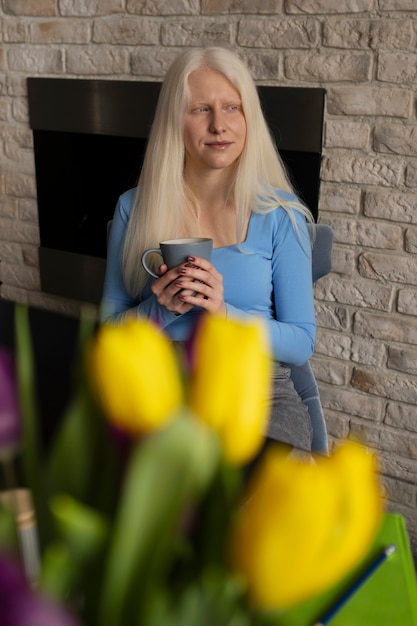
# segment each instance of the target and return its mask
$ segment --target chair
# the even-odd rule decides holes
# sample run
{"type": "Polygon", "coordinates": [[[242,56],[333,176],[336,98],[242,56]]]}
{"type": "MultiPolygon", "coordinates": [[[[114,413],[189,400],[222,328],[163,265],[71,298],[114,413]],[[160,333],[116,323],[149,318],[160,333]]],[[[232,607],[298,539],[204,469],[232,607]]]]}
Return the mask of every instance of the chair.
{"type": "MultiPolygon", "coordinates": [[[[314,374],[309,361],[301,366],[289,365],[291,372],[291,377],[295,387],[302,400],[308,409],[313,430],[312,443],[312,451],[315,453],[328,454],[328,441],[326,424],[320,400],[319,392],[314,374]]],[[[313,224],[309,226],[310,233],[313,240],[312,259],[312,273],[313,283],[330,272],[333,240],[333,232],[330,226],[325,224],[313,224]]]]}

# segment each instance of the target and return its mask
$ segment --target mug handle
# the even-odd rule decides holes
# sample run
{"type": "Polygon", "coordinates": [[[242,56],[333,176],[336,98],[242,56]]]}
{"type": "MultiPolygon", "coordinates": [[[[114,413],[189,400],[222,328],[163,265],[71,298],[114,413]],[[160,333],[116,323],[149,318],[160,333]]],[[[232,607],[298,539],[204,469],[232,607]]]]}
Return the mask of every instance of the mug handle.
{"type": "Polygon", "coordinates": [[[161,250],[158,248],[150,248],[145,251],[142,256],[141,260],[143,268],[147,271],[148,274],[155,278],[159,278],[159,274],[158,276],[152,269],[150,269],[146,263],[146,259],[149,253],[157,253],[162,256],[161,250]]]}

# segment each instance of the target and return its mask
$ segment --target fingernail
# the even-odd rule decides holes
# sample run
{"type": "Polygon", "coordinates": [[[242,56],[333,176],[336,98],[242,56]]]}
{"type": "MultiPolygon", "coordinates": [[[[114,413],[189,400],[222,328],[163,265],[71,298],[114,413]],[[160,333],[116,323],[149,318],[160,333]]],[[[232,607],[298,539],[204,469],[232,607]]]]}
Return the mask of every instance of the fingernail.
{"type": "Polygon", "coordinates": [[[188,256],[187,259],[188,261],[193,262],[195,261],[195,257],[191,256],[188,256]]]}

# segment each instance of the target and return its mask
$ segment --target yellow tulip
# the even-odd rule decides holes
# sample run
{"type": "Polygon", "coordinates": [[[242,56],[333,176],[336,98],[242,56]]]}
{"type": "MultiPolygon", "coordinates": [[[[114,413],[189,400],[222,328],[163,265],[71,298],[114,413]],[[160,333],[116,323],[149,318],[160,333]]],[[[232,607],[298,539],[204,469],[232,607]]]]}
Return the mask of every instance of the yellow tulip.
{"type": "Polygon", "coordinates": [[[272,367],[266,331],[259,321],[252,318],[242,321],[228,319],[215,315],[206,315],[199,326],[194,345],[195,349],[196,363],[191,382],[190,397],[190,405],[194,413],[217,432],[220,440],[225,458],[231,463],[237,465],[245,463],[253,457],[259,449],[264,438],[269,413],[267,403],[267,399],[270,392],[272,367]]]}
{"type": "Polygon", "coordinates": [[[268,450],[252,481],[250,498],[238,513],[231,536],[231,556],[233,567],[246,581],[248,592],[255,606],[266,609],[286,609],[325,590],[349,573],[366,555],[375,536],[382,518],[382,492],[377,476],[375,457],[359,444],[347,442],[328,458],[317,458],[314,463],[289,455],[278,447],[268,450]]]}
{"type": "Polygon", "coordinates": [[[173,346],[162,332],[151,321],[144,319],[129,319],[120,325],[103,325],[89,346],[87,352],[87,366],[89,377],[109,420],[131,434],[136,435],[151,431],[167,423],[183,402],[183,391],[181,378],[173,346]]]}

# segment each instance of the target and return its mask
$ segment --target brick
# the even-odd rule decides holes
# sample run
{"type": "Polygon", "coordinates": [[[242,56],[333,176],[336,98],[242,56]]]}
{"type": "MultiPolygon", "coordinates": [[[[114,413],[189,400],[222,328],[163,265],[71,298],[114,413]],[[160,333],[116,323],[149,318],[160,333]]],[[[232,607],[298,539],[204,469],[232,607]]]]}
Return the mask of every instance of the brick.
{"type": "Polygon", "coordinates": [[[40,290],[40,285],[39,272],[33,268],[23,265],[7,263],[4,259],[0,265],[0,279],[1,281],[19,288],[36,290],[40,290]]]}
{"type": "Polygon", "coordinates": [[[330,19],[326,21],[323,27],[323,45],[336,48],[361,49],[378,49],[383,48],[391,50],[399,49],[403,50],[412,46],[414,36],[412,23],[408,20],[394,19],[396,20],[382,19],[375,20],[355,19],[352,20],[344,18],[342,19],[330,19]]]}
{"type": "Polygon", "coordinates": [[[388,353],[387,366],[392,369],[405,373],[409,373],[413,375],[417,375],[417,350],[410,348],[404,348],[396,346],[388,346],[388,353]]]}
{"type": "Polygon", "coordinates": [[[413,227],[411,227],[406,229],[405,234],[405,250],[409,253],[413,254],[417,254],[417,228],[413,227]]]}
{"type": "Polygon", "coordinates": [[[11,243],[3,241],[0,241],[0,259],[7,259],[8,263],[15,264],[22,263],[22,247],[20,243],[11,243]]]}
{"type": "Polygon", "coordinates": [[[372,68],[372,56],[368,53],[350,53],[316,54],[305,55],[288,53],[285,57],[284,62],[285,76],[290,79],[295,80],[302,80],[308,82],[324,81],[333,82],[347,81],[362,82],[370,80],[372,68]]]}
{"type": "Polygon", "coordinates": [[[345,121],[335,120],[327,120],[325,128],[325,146],[329,148],[345,148],[366,150],[369,146],[370,130],[370,123],[368,122],[345,121]]]}
{"type": "Polygon", "coordinates": [[[348,437],[350,425],[350,419],[348,415],[344,415],[339,412],[335,411],[325,410],[325,416],[326,424],[329,437],[334,437],[340,440],[344,440],[348,437]]]}
{"type": "Polygon", "coordinates": [[[36,199],[32,198],[28,198],[19,198],[18,203],[19,219],[23,221],[31,221],[37,224],[38,218],[38,210],[37,203],[36,199]]]}
{"type": "MultiPolygon", "coordinates": [[[[351,246],[347,246],[334,244],[332,250],[332,271],[338,274],[351,277],[357,275],[356,262],[356,254],[355,249],[351,246]]],[[[315,286],[315,293],[317,297],[321,299],[324,293],[320,288],[323,279],[321,279],[318,285],[315,286]]],[[[322,285],[325,289],[329,286],[332,286],[333,281],[337,279],[333,276],[329,276],[327,282],[322,285]]]]}
{"type": "Polygon", "coordinates": [[[38,225],[28,222],[22,222],[5,218],[0,218],[0,230],[3,240],[12,243],[26,243],[39,245],[40,241],[39,236],[39,230],[38,225]]]}
{"type": "Polygon", "coordinates": [[[345,307],[327,303],[316,300],[315,306],[316,312],[316,322],[318,326],[331,330],[342,331],[348,330],[350,323],[350,318],[348,309],[345,307]]]}
{"type": "Polygon", "coordinates": [[[0,97],[0,122],[4,122],[8,120],[9,119],[9,115],[8,100],[7,101],[5,97],[0,97]]]}
{"type": "MultiPolygon", "coordinates": [[[[22,74],[9,72],[6,79],[5,84],[6,87],[5,92],[8,95],[12,97],[23,97],[27,98],[27,81],[26,83],[27,76],[22,74]]],[[[1,83],[0,85],[0,91],[1,89],[1,83]]]]}
{"type": "Polygon", "coordinates": [[[401,175],[403,171],[403,165],[396,159],[390,159],[382,157],[375,158],[371,156],[361,157],[346,156],[345,154],[334,155],[324,157],[321,172],[322,177],[325,181],[355,183],[369,185],[392,186],[398,186],[401,175]]]}
{"type": "Polygon", "coordinates": [[[383,424],[372,425],[372,424],[355,421],[351,423],[351,429],[357,433],[366,445],[378,451],[380,450],[389,451],[400,456],[413,458],[417,458],[417,434],[405,433],[397,429],[387,427],[383,424]]]}
{"type": "Polygon", "coordinates": [[[350,354],[351,338],[343,333],[332,332],[323,329],[317,336],[316,341],[315,352],[319,354],[339,359],[349,360],[350,354]]]}
{"type": "Polygon", "coordinates": [[[365,195],[364,212],[366,216],[383,219],[399,223],[408,223],[417,224],[417,214],[415,209],[417,202],[417,193],[406,193],[394,191],[367,191],[365,195]]]}
{"type": "Polygon", "coordinates": [[[381,11],[417,11],[417,7],[415,1],[416,0],[379,0],[379,7],[381,11]]]}
{"type": "Polygon", "coordinates": [[[240,46],[262,47],[270,49],[307,48],[315,47],[319,39],[319,23],[317,20],[305,19],[271,19],[252,19],[246,18],[239,21],[237,41],[240,46]]]}
{"type": "Polygon", "coordinates": [[[403,241],[403,229],[401,226],[392,224],[387,224],[381,221],[375,221],[367,219],[357,221],[357,243],[362,246],[387,250],[395,250],[402,249],[403,241]]]}
{"type": "Polygon", "coordinates": [[[34,176],[18,172],[8,172],[6,178],[6,193],[11,196],[36,198],[36,185],[34,176]]]}
{"type": "Polygon", "coordinates": [[[33,161],[32,153],[33,149],[33,136],[30,129],[22,126],[12,125],[10,123],[4,131],[3,137],[4,137],[6,144],[6,155],[11,159],[15,158],[16,150],[23,150],[30,151],[30,155],[33,161]]]}
{"type": "Polygon", "coordinates": [[[378,152],[385,152],[409,156],[417,156],[417,125],[384,124],[376,126],[374,136],[374,149],[378,152]]]}
{"type": "Polygon", "coordinates": [[[398,254],[374,253],[367,252],[359,256],[358,266],[360,275],[366,278],[370,278],[406,284],[417,285],[417,259],[410,255],[406,256],[398,254]]]}
{"type": "Polygon", "coordinates": [[[382,451],[378,455],[380,465],[384,474],[385,475],[404,480],[410,482],[415,483],[417,472],[417,461],[412,459],[408,459],[382,451]]]}
{"type": "Polygon", "coordinates": [[[60,14],[63,16],[77,16],[81,17],[106,15],[124,12],[124,0],[59,0],[59,4],[60,14]]]}
{"type": "Polygon", "coordinates": [[[277,14],[282,13],[282,0],[236,0],[232,1],[228,0],[201,0],[201,10],[202,14],[232,14],[236,13],[249,14],[277,14]]]}
{"type": "Polygon", "coordinates": [[[360,207],[361,193],[360,189],[341,185],[334,185],[330,183],[323,182],[321,186],[319,208],[320,221],[322,221],[322,213],[327,211],[353,215],[358,214],[360,207]]]}
{"type": "Polygon", "coordinates": [[[352,219],[350,216],[346,218],[339,215],[333,215],[328,218],[326,223],[332,228],[334,238],[333,245],[337,243],[350,244],[355,244],[357,241],[357,220],[352,219]]]}
{"type": "Polygon", "coordinates": [[[398,312],[410,315],[415,315],[417,308],[417,288],[405,288],[403,289],[399,289],[398,295],[397,306],[397,310],[398,312]]]}
{"type": "Polygon", "coordinates": [[[62,73],[64,68],[63,53],[61,50],[50,48],[31,47],[30,49],[18,48],[7,51],[7,59],[10,70],[28,73],[34,75],[53,73],[62,73]]]}
{"type": "Polygon", "coordinates": [[[417,407],[414,405],[407,405],[402,403],[388,402],[384,419],[385,423],[390,426],[417,433],[417,407]]]}
{"type": "Polygon", "coordinates": [[[39,268],[39,251],[37,246],[32,246],[28,245],[22,247],[21,252],[23,259],[24,265],[35,268],[39,268]]]}
{"type": "Polygon", "coordinates": [[[417,343],[417,326],[414,320],[410,320],[403,316],[389,316],[371,312],[357,311],[354,316],[354,322],[353,329],[355,334],[357,335],[384,341],[392,341],[401,343],[412,344],[417,343]]]}
{"type": "Polygon", "coordinates": [[[268,52],[256,51],[252,50],[249,52],[240,52],[240,56],[246,64],[255,80],[264,80],[279,79],[281,76],[281,58],[280,54],[274,54],[272,55],[268,52]]]}
{"type": "Polygon", "coordinates": [[[159,43],[159,26],[155,21],[148,19],[140,19],[132,17],[113,17],[104,19],[94,21],[92,39],[94,43],[104,43],[121,45],[155,45],[159,43]]]}
{"type": "Polygon", "coordinates": [[[318,14],[351,13],[369,11],[375,8],[375,0],[285,0],[284,5],[285,11],[288,13],[311,13],[318,14]]]}
{"type": "Polygon", "coordinates": [[[351,383],[353,387],[365,392],[393,400],[416,404],[417,402],[417,376],[413,379],[408,376],[394,373],[391,371],[387,374],[385,370],[366,370],[355,366],[353,373],[351,383]]]}
{"type": "MultiPolygon", "coordinates": [[[[355,249],[350,246],[341,246],[333,243],[332,254],[332,272],[335,272],[344,276],[357,276],[356,261],[356,256],[355,249]]],[[[323,279],[321,279],[318,285],[315,286],[315,292],[317,296],[321,298],[323,293],[320,287],[323,279]]],[[[331,276],[325,284],[324,282],[324,287],[327,287],[327,283],[331,284],[335,277],[331,276]]]]}
{"type": "Polygon", "coordinates": [[[11,20],[5,19],[3,22],[3,37],[5,42],[10,43],[24,43],[29,41],[29,23],[22,21],[11,20]]]}
{"type": "Polygon", "coordinates": [[[24,17],[24,16],[43,17],[52,17],[57,15],[57,5],[56,0],[3,0],[3,9],[5,14],[24,17]]]}
{"type": "Polygon", "coordinates": [[[4,217],[14,219],[17,217],[18,207],[18,202],[17,198],[6,195],[3,192],[0,196],[0,217],[4,217]]]}
{"type": "Polygon", "coordinates": [[[348,375],[349,367],[348,365],[336,360],[328,360],[315,357],[312,362],[312,366],[317,380],[332,385],[342,386],[346,384],[348,380],[348,375]]]}
{"type": "Polygon", "coordinates": [[[360,279],[353,279],[342,277],[332,277],[324,283],[324,278],[317,286],[321,299],[333,302],[359,307],[369,308],[382,311],[390,311],[393,289],[391,286],[380,284],[375,281],[360,279]]]}
{"type": "Polygon", "coordinates": [[[350,359],[355,363],[373,367],[383,367],[386,360],[386,348],[384,344],[370,340],[365,339],[362,337],[359,339],[354,337],[352,342],[350,359]]]}
{"type": "Polygon", "coordinates": [[[327,409],[340,412],[350,416],[360,417],[371,422],[380,422],[382,418],[383,407],[384,401],[380,398],[375,397],[353,390],[355,389],[347,390],[333,386],[328,386],[320,385],[320,398],[327,415],[327,409]]]}
{"type": "Polygon", "coordinates": [[[232,23],[220,20],[200,21],[193,21],[189,20],[185,21],[169,21],[165,20],[161,26],[161,41],[163,45],[170,46],[208,46],[212,45],[229,46],[232,40],[232,23]]]}
{"type": "Polygon", "coordinates": [[[126,74],[129,70],[129,56],[127,50],[118,48],[106,49],[98,46],[96,49],[69,49],[67,53],[66,62],[68,72],[77,75],[109,75],[126,74]]]}
{"type": "Polygon", "coordinates": [[[377,79],[381,81],[397,83],[401,83],[407,86],[411,84],[415,84],[417,77],[417,55],[409,52],[397,52],[393,53],[389,52],[380,52],[377,70],[377,79]]]}
{"type": "Polygon", "coordinates": [[[406,167],[405,174],[405,184],[407,187],[416,188],[417,186],[417,165],[412,163],[408,163],[406,167]]]}
{"type": "Polygon", "coordinates": [[[90,40],[90,24],[76,20],[66,20],[63,21],[33,22],[30,26],[30,32],[31,42],[35,44],[54,43],[88,43],[90,40]]]}
{"type": "Polygon", "coordinates": [[[171,64],[178,55],[178,50],[167,48],[151,47],[146,49],[140,48],[135,48],[130,57],[131,73],[135,75],[148,76],[163,78],[171,64]]]}
{"type": "Polygon", "coordinates": [[[140,15],[153,15],[157,16],[164,15],[194,15],[199,13],[199,0],[171,0],[168,2],[165,0],[127,0],[126,11],[128,13],[140,15]]]}
{"type": "Polygon", "coordinates": [[[406,89],[378,87],[364,85],[362,86],[340,87],[332,87],[328,90],[327,97],[327,109],[330,114],[335,115],[350,115],[354,116],[361,115],[383,116],[407,118],[409,117],[414,99],[414,92],[410,89],[406,89]]]}
{"type": "Polygon", "coordinates": [[[12,115],[14,121],[24,124],[28,126],[29,124],[29,120],[28,103],[27,98],[13,98],[11,105],[12,115]]]}

